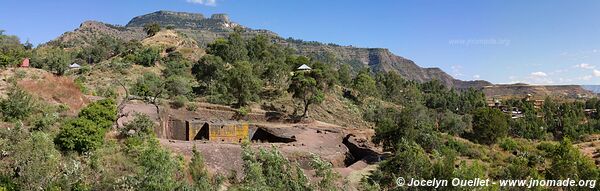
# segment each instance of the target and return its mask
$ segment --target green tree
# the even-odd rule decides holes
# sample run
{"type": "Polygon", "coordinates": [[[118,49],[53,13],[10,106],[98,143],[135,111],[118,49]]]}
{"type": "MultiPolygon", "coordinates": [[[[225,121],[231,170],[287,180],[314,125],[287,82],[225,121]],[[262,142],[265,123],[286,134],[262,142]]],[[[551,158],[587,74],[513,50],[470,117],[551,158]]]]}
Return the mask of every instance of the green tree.
{"type": "Polygon", "coordinates": [[[349,86],[352,80],[351,75],[351,70],[349,65],[345,64],[342,64],[338,70],[338,77],[341,84],[345,86],[349,86]]]}
{"type": "Polygon", "coordinates": [[[488,108],[480,108],[474,112],[473,117],[473,133],[469,136],[472,140],[482,144],[493,144],[500,139],[506,137],[508,133],[508,122],[507,116],[498,109],[488,108]]]}
{"type": "Polygon", "coordinates": [[[91,120],[97,124],[97,126],[103,129],[109,129],[117,119],[117,109],[115,101],[112,99],[104,99],[92,103],[82,109],[79,113],[79,118],[91,120]]]}
{"type": "Polygon", "coordinates": [[[237,100],[236,106],[245,106],[251,101],[255,101],[258,97],[258,93],[261,89],[261,81],[258,77],[254,75],[252,71],[253,69],[251,64],[246,61],[241,62],[236,62],[233,68],[229,70],[229,84],[230,90],[232,94],[237,100]]]}
{"type": "Polygon", "coordinates": [[[219,179],[214,179],[211,177],[206,169],[202,155],[197,151],[195,147],[192,151],[192,158],[189,165],[189,172],[191,175],[195,188],[199,190],[204,190],[208,191],[213,190],[218,190],[221,183],[219,179]]]}
{"type": "Polygon", "coordinates": [[[177,161],[172,158],[170,152],[161,148],[157,140],[149,140],[148,146],[146,146],[137,159],[137,163],[140,165],[141,169],[136,175],[136,180],[140,182],[136,186],[138,190],[175,190],[179,185],[174,176],[179,169],[177,161]]]}
{"type": "Polygon", "coordinates": [[[292,98],[302,101],[303,111],[301,117],[306,117],[310,104],[317,104],[321,103],[324,99],[323,87],[322,82],[318,81],[320,75],[321,75],[319,70],[312,70],[314,71],[296,72],[293,76],[289,87],[288,92],[292,93],[292,98]]]}
{"type": "Polygon", "coordinates": [[[242,158],[244,162],[244,177],[234,190],[251,191],[258,190],[277,191],[281,190],[296,191],[304,191],[313,190],[309,183],[308,179],[304,174],[298,164],[295,165],[291,164],[275,147],[269,150],[259,149],[258,153],[253,152],[247,143],[242,146],[242,158]]]}
{"type": "Polygon", "coordinates": [[[192,73],[195,77],[198,82],[206,87],[210,86],[213,84],[223,80],[226,76],[225,63],[220,57],[211,55],[204,55],[198,62],[193,65],[192,69],[192,73]]]}
{"type": "Polygon", "coordinates": [[[139,64],[143,66],[149,67],[154,66],[157,61],[159,60],[160,56],[160,50],[159,50],[156,48],[151,47],[147,47],[147,48],[140,50],[136,55],[136,59],[135,61],[139,64]]]}
{"type": "Polygon", "coordinates": [[[315,176],[319,178],[320,178],[320,180],[317,185],[318,185],[318,190],[326,190],[331,191],[338,190],[336,184],[335,184],[341,177],[338,173],[333,170],[332,165],[332,164],[327,161],[322,160],[321,158],[316,155],[312,155],[312,159],[310,163],[311,167],[315,170],[315,176]]]}
{"type": "Polygon", "coordinates": [[[149,137],[153,135],[154,135],[154,130],[156,126],[156,124],[152,121],[148,115],[144,114],[136,113],[133,120],[128,123],[122,128],[120,129],[120,133],[122,136],[129,137],[133,136],[144,137],[149,137]]]}
{"type": "Polygon", "coordinates": [[[395,146],[400,143],[404,139],[408,141],[419,142],[424,147],[434,147],[435,143],[430,141],[435,141],[434,123],[429,110],[421,104],[416,104],[412,105],[409,105],[403,108],[401,112],[393,112],[380,116],[376,123],[375,135],[373,138],[373,143],[382,144],[384,150],[393,151],[398,148],[395,146]]]}
{"type": "Polygon", "coordinates": [[[190,63],[187,61],[167,61],[165,65],[165,69],[162,70],[162,75],[166,78],[168,78],[174,76],[186,77],[190,77],[190,63]]]}
{"type": "Polygon", "coordinates": [[[426,179],[430,178],[432,174],[431,163],[424,150],[418,144],[404,140],[402,140],[398,145],[396,151],[392,157],[380,163],[379,167],[368,178],[371,183],[378,183],[383,188],[392,189],[397,187],[395,178],[402,177],[406,180],[417,179],[426,179]]]}
{"type": "Polygon", "coordinates": [[[149,37],[153,36],[161,30],[161,26],[157,23],[151,23],[144,25],[144,30],[149,37]]]}
{"type": "Polygon", "coordinates": [[[32,59],[32,67],[41,68],[53,72],[58,75],[63,75],[67,70],[69,64],[73,61],[71,54],[60,48],[52,47],[46,47],[42,48],[35,49],[32,59]]]}
{"type": "Polygon", "coordinates": [[[573,180],[597,180],[600,176],[600,171],[590,159],[582,155],[579,150],[572,145],[570,139],[564,139],[549,153],[549,157],[552,161],[551,165],[547,170],[547,179],[563,180],[569,178],[573,180]]]}
{"type": "Polygon", "coordinates": [[[17,36],[9,35],[5,35],[3,30],[0,30],[0,69],[9,66],[15,66],[21,63],[22,59],[31,55],[30,51],[22,44],[17,36]]]}
{"type": "Polygon", "coordinates": [[[246,41],[241,37],[241,32],[237,31],[230,34],[227,39],[218,39],[212,43],[207,45],[208,49],[207,48],[207,53],[213,55],[221,57],[225,62],[230,63],[235,63],[239,61],[248,61],[249,59],[248,55],[248,51],[246,47],[246,41]]]}
{"type": "Polygon", "coordinates": [[[180,76],[172,76],[168,78],[167,77],[165,84],[165,88],[169,96],[172,97],[180,96],[189,97],[192,95],[192,85],[190,81],[190,79],[180,76]]]}
{"type": "Polygon", "coordinates": [[[472,119],[471,115],[466,114],[468,115],[461,116],[447,110],[443,115],[442,120],[441,118],[440,124],[441,130],[455,136],[459,136],[466,132],[470,132],[472,129],[472,119]]]}
{"type": "Polygon", "coordinates": [[[157,98],[161,97],[165,90],[165,84],[164,80],[154,73],[147,72],[142,75],[144,76],[139,77],[134,85],[133,85],[131,90],[132,94],[140,96],[151,103],[156,103],[157,98]]]}
{"type": "Polygon", "coordinates": [[[54,139],[54,143],[63,151],[75,151],[81,153],[92,151],[101,146],[103,142],[104,134],[104,129],[97,127],[95,122],[88,119],[80,118],[79,118],[66,122],[54,139]]]}
{"type": "Polygon", "coordinates": [[[60,171],[61,159],[61,154],[55,149],[50,135],[38,131],[32,133],[28,138],[22,141],[16,146],[14,154],[14,161],[13,165],[15,181],[22,190],[42,190],[49,189],[62,175],[60,171]]]}
{"type": "Polygon", "coordinates": [[[10,89],[7,94],[7,98],[3,99],[0,99],[0,111],[2,118],[6,121],[11,121],[22,120],[26,118],[32,114],[34,110],[34,105],[35,103],[31,95],[19,88],[15,86],[10,89]]]}
{"type": "Polygon", "coordinates": [[[353,84],[352,87],[359,92],[359,98],[360,96],[363,101],[366,97],[370,96],[374,97],[378,96],[378,92],[375,80],[373,78],[370,74],[369,69],[362,69],[353,80],[353,84]]]}

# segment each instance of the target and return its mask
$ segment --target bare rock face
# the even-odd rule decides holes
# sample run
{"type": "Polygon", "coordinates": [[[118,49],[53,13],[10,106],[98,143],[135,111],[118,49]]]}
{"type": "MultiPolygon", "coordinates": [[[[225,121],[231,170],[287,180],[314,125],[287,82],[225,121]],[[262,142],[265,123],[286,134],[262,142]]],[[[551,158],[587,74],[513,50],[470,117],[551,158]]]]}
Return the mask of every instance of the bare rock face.
{"type": "Polygon", "coordinates": [[[216,20],[227,23],[230,23],[231,22],[229,16],[226,14],[213,14],[211,17],[211,19],[216,20]]]}
{"type": "Polygon", "coordinates": [[[229,32],[233,31],[233,28],[239,26],[238,24],[231,22],[229,16],[225,14],[215,14],[210,17],[212,18],[205,18],[202,14],[196,13],[175,12],[171,11],[157,11],[157,12],[135,17],[125,27],[142,27],[147,24],[156,23],[164,27],[173,27],[179,29],[185,29],[206,30],[214,32],[229,32]]]}

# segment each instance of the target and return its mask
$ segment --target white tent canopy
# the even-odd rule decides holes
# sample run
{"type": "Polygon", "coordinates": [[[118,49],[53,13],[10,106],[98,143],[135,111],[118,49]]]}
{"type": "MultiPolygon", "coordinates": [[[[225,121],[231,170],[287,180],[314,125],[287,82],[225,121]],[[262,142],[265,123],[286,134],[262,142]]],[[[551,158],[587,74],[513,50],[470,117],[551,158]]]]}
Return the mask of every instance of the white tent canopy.
{"type": "Polygon", "coordinates": [[[311,68],[305,64],[301,65],[298,69],[299,70],[311,70],[311,68]]]}
{"type": "Polygon", "coordinates": [[[80,65],[76,63],[71,63],[73,64],[69,65],[69,68],[80,68],[81,66],[80,65]]]}

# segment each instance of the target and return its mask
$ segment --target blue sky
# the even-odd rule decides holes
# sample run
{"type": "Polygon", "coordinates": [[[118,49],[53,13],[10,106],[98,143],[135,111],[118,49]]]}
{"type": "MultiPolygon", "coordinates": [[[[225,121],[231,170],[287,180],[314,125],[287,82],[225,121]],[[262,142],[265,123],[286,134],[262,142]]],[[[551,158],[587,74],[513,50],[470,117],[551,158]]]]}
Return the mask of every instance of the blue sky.
{"type": "Polygon", "coordinates": [[[482,79],[497,83],[509,83],[522,82],[536,84],[600,84],[600,1],[552,1],[491,0],[485,1],[436,1],[420,0],[410,1],[382,0],[378,1],[326,0],[129,0],[108,0],[96,1],[66,0],[44,1],[18,0],[0,0],[0,29],[36,44],[48,41],[67,31],[77,28],[84,20],[96,20],[108,23],[125,25],[132,17],[159,10],[167,10],[203,13],[207,16],[214,13],[228,13],[234,22],[253,28],[269,29],[283,36],[362,47],[383,47],[400,56],[411,59],[422,67],[439,67],[456,78],[465,80],[482,79]]]}

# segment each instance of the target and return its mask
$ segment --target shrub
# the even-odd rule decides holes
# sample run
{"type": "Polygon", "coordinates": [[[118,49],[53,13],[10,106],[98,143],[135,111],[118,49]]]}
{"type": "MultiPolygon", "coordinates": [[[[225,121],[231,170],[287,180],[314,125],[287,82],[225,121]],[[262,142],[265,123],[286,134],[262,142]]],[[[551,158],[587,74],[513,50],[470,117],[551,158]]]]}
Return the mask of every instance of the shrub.
{"type": "Polygon", "coordinates": [[[246,116],[250,113],[248,112],[251,112],[251,108],[247,107],[242,107],[238,109],[237,108],[236,112],[238,115],[242,116],[246,116]]]}
{"type": "Polygon", "coordinates": [[[133,120],[127,124],[126,124],[124,128],[120,129],[120,134],[125,137],[134,136],[146,137],[147,136],[153,135],[154,129],[156,125],[146,114],[142,114],[136,113],[133,120]],[[129,132],[132,131],[133,133],[129,132]]]}
{"type": "Polygon", "coordinates": [[[253,152],[247,143],[243,144],[242,158],[244,163],[244,171],[245,175],[241,183],[237,189],[242,190],[314,190],[310,187],[308,179],[304,174],[298,164],[294,165],[288,161],[274,146],[271,150],[259,149],[258,153],[253,152]]]}
{"type": "Polygon", "coordinates": [[[74,81],[75,84],[78,88],[83,94],[87,94],[88,92],[88,90],[84,83],[85,79],[86,78],[81,77],[77,77],[74,81]]]}
{"type": "Polygon", "coordinates": [[[39,190],[42,188],[47,189],[59,179],[62,174],[60,171],[61,154],[55,149],[50,135],[42,132],[34,132],[26,139],[19,142],[16,146],[14,154],[13,153],[15,163],[13,164],[13,168],[19,170],[14,179],[18,186],[23,190],[39,190]]]}
{"type": "Polygon", "coordinates": [[[196,150],[195,146],[194,146],[192,158],[189,164],[189,172],[192,177],[193,182],[195,187],[199,190],[218,190],[222,182],[221,178],[219,177],[214,178],[209,175],[205,167],[204,160],[201,154],[196,150]]]}
{"type": "Polygon", "coordinates": [[[188,101],[186,97],[184,96],[176,96],[173,101],[172,104],[173,107],[178,109],[184,107],[187,103],[188,101]]]}
{"type": "Polygon", "coordinates": [[[66,123],[58,134],[55,138],[54,142],[61,150],[66,151],[75,151],[79,153],[82,153],[94,150],[100,146],[103,142],[104,134],[104,130],[96,126],[96,123],[88,119],[83,118],[79,118],[70,121],[66,123]]]}
{"type": "Polygon", "coordinates": [[[155,140],[149,142],[149,146],[145,147],[137,159],[137,163],[140,165],[141,169],[136,175],[135,179],[138,181],[137,188],[141,190],[176,190],[177,184],[176,180],[174,178],[174,174],[179,170],[177,161],[172,158],[170,153],[166,150],[161,148],[159,143],[155,140]]]}
{"type": "Polygon", "coordinates": [[[105,129],[110,128],[113,124],[117,117],[117,108],[114,100],[110,99],[103,99],[105,100],[100,100],[92,103],[87,106],[80,111],[79,116],[81,118],[90,120],[96,123],[98,127],[105,129]]]}
{"type": "Polygon", "coordinates": [[[16,87],[14,87],[9,90],[7,98],[0,100],[0,113],[2,113],[2,118],[6,121],[14,121],[21,120],[28,117],[33,113],[34,107],[34,101],[31,95],[27,93],[23,90],[16,87]]]}
{"type": "Polygon", "coordinates": [[[139,51],[136,55],[136,62],[141,65],[147,67],[154,66],[156,61],[158,61],[160,56],[160,52],[158,49],[150,47],[149,47],[139,51]]]}
{"type": "Polygon", "coordinates": [[[140,96],[144,99],[152,103],[155,103],[156,99],[160,97],[163,93],[165,88],[165,84],[164,80],[160,78],[160,76],[150,72],[146,72],[142,76],[138,78],[136,82],[131,88],[132,94],[140,96]]]}
{"type": "Polygon", "coordinates": [[[510,138],[506,138],[502,140],[499,146],[503,149],[507,151],[513,151],[519,148],[519,146],[518,144],[514,139],[510,138]]]}
{"type": "Polygon", "coordinates": [[[319,190],[336,190],[336,187],[335,182],[341,178],[341,176],[333,170],[332,165],[332,164],[327,161],[322,160],[321,158],[316,155],[313,154],[312,157],[310,164],[313,169],[315,169],[315,176],[319,178],[320,178],[320,180],[317,185],[318,185],[319,190]]]}
{"type": "Polygon", "coordinates": [[[188,103],[187,107],[185,108],[189,111],[196,111],[198,107],[199,106],[195,103],[188,103]]]}
{"type": "Polygon", "coordinates": [[[472,141],[473,140],[479,143],[489,145],[494,143],[498,140],[502,138],[507,136],[508,132],[508,123],[507,116],[498,109],[486,108],[480,108],[474,112],[473,119],[473,132],[470,137],[472,141]]]}
{"type": "Polygon", "coordinates": [[[187,78],[179,76],[172,76],[168,78],[167,79],[165,83],[165,88],[167,91],[168,95],[172,97],[179,96],[190,96],[192,92],[192,88],[191,81],[187,78]]]}

